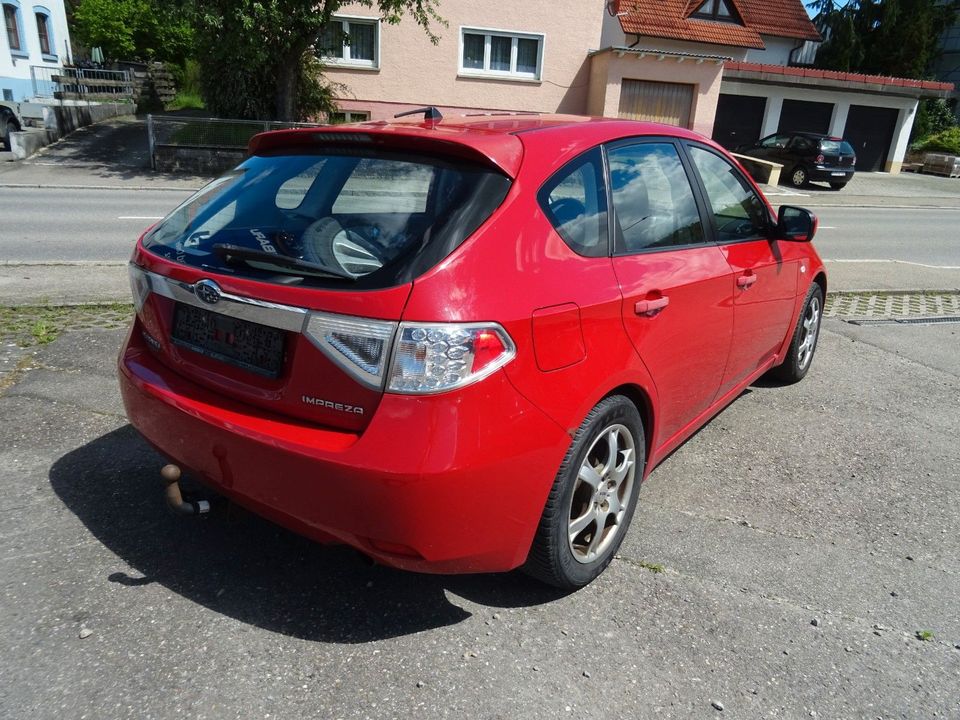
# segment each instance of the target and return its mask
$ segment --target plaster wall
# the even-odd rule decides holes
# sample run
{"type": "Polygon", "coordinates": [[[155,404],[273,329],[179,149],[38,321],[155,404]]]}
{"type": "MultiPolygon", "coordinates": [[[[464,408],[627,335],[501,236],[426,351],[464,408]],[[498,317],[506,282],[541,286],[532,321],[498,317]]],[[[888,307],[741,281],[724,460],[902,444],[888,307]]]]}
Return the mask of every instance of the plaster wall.
{"type": "Polygon", "coordinates": [[[655,56],[649,55],[642,57],[631,53],[620,56],[614,51],[606,51],[593,57],[594,68],[591,75],[590,114],[617,117],[623,80],[627,79],[689,84],[694,86],[694,101],[691,116],[691,129],[709,137],[712,131],[721,84],[722,65],[714,61],[701,61],[665,56],[662,60],[655,56]]]}
{"type": "MultiPolygon", "coordinates": [[[[590,69],[589,52],[599,47],[605,0],[531,0],[521,3],[480,3],[469,0],[445,0],[438,8],[448,27],[433,26],[433,31],[441,37],[434,46],[421,28],[406,15],[398,25],[380,24],[379,67],[374,69],[345,68],[330,64],[325,71],[328,78],[345,86],[339,96],[341,108],[370,111],[372,120],[387,119],[396,111],[426,105],[459,109],[584,113],[586,109],[590,69]],[[469,77],[459,71],[461,27],[543,34],[542,72],[539,79],[485,78],[469,77]]],[[[358,5],[345,5],[337,14],[375,19],[375,10],[358,5]]]]}
{"type": "Polygon", "coordinates": [[[70,56],[70,41],[63,0],[4,0],[4,4],[17,5],[21,47],[20,51],[11,49],[5,28],[0,33],[0,100],[4,99],[4,90],[8,90],[13,100],[18,102],[33,96],[33,85],[31,79],[31,65],[55,69],[72,60],[70,56]],[[51,29],[51,55],[42,55],[35,14],[39,11],[44,11],[49,14],[51,29]]]}

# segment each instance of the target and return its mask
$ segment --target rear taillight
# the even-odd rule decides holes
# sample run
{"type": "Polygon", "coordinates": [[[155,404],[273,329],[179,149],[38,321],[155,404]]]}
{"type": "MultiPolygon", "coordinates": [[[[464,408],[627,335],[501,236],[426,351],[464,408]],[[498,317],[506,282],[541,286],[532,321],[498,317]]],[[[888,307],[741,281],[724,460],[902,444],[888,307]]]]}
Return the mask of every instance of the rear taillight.
{"type": "Polygon", "coordinates": [[[816,164],[821,165],[825,162],[825,157],[823,154],[819,154],[816,158],[816,164]]]}
{"type": "Polygon", "coordinates": [[[391,342],[396,332],[398,323],[324,313],[315,313],[310,316],[304,332],[322,352],[351,375],[365,385],[378,389],[383,387],[384,373],[389,356],[391,342]]]}
{"type": "Polygon", "coordinates": [[[128,266],[129,280],[136,313],[141,311],[145,302],[151,291],[149,278],[143,269],[131,262],[128,266]]]}
{"type": "Polygon", "coordinates": [[[425,394],[442,392],[465,386],[483,379],[508,363],[516,354],[515,346],[506,331],[496,323],[437,324],[402,323],[399,328],[396,346],[387,385],[387,391],[405,394],[425,394]]]}
{"type": "Polygon", "coordinates": [[[306,334],[320,350],[356,379],[371,387],[399,394],[424,394],[437,393],[463,387],[486,377],[505,365],[516,355],[515,345],[502,327],[494,323],[397,323],[322,313],[312,313],[306,327],[306,334]]]}

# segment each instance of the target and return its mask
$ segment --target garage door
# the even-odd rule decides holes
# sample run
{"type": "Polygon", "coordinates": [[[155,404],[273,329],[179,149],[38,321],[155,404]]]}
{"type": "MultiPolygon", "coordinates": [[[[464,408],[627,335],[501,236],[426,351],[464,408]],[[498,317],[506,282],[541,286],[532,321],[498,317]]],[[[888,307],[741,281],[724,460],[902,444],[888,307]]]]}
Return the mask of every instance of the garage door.
{"type": "Polygon", "coordinates": [[[824,134],[828,134],[834,104],[817,102],[793,100],[784,100],[778,127],[778,132],[804,131],[824,134]]]}
{"type": "Polygon", "coordinates": [[[624,118],[657,122],[689,128],[694,90],[693,85],[623,79],[622,83],[619,110],[619,116],[624,118]]]}
{"type": "Polygon", "coordinates": [[[851,105],[849,111],[843,137],[853,146],[857,156],[856,169],[864,171],[880,171],[884,169],[895,129],[899,111],[894,108],[886,108],[851,105]]]}
{"type": "Polygon", "coordinates": [[[766,102],[766,97],[720,94],[714,124],[713,139],[728,150],[733,150],[738,146],[754,142],[760,138],[766,102]]]}

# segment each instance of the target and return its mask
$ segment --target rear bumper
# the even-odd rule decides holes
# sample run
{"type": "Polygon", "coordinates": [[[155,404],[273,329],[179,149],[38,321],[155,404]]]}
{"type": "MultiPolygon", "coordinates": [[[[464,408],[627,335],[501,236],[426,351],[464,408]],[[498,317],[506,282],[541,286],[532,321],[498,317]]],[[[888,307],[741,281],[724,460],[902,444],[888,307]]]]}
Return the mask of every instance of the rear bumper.
{"type": "Polygon", "coordinates": [[[517,393],[502,371],[469,388],[452,393],[423,397],[387,395],[363,434],[326,429],[228,400],[170,371],[132,331],[119,357],[119,382],[130,423],[156,448],[218,491],[271,520],[320,541],[334,539],[355,546],[384,564],[409,570],[444,573],[506,571],[525,562],[553,477],[571,440],[567,433],[517,393]]]}
{"type": "Polygon", "coordinates": [[[855,172],[854,168],[834,168],[812,167],[809,173],[809,179],[815,181],[842,183],[846,183],[851,180],[855,172]]]}

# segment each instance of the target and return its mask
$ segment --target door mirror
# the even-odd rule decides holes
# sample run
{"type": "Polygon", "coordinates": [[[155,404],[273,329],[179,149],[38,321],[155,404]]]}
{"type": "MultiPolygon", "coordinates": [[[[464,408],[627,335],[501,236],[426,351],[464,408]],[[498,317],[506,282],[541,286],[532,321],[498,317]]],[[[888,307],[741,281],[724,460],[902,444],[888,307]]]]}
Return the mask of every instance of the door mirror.
{"type": "Polygon", "coordinates": [[[801,242],[808,242],[812,240],[818,227],[818,219],[813,213],[806,209],[792,206],[781,206],[778,214],[777,239],[801,242]]]}

